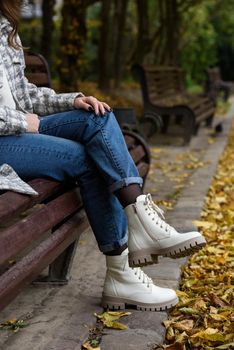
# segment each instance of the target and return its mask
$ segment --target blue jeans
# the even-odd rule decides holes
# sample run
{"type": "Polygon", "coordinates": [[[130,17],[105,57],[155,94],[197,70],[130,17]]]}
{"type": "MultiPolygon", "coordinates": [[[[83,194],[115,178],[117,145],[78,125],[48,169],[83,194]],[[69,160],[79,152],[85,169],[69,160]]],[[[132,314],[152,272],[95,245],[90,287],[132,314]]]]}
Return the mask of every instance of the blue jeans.
{"type": "Polygon", "coordinates": [[[39,134],[26,133],[19,136],[6,136],[0,137],[0,164],[7,163],[12,166],[22,179],[27,180],[39,177],[51,178],[63,182],[73,181],[79,184],[84,206],[100,250],[104,253],[118,248],[127,242],[127,223],[124,211],[113,192],[132,183],[142,184],[142,180],[128,151],[121,131],[113,113],[106,113],[104,117],[94,115],[93,113],[82,110],[68,111],[40,118],[39,134]]]}

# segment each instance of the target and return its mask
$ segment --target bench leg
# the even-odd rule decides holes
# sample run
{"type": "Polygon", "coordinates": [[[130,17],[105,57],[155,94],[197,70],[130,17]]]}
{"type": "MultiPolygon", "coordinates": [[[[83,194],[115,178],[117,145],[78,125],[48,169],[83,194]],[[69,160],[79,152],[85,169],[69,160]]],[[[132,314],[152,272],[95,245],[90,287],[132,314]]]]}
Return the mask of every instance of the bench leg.
{"type": "Polygon", "coordinates": [[[170,119],[170,115],[164,115],[162,116],[163,124],[162,129],[162,133],[167,133],[169,125],[170,119]]]}
{"type": "Polygon", "coordinates": [[[195,129],[195,121],[193,116],[189,114],[188,115],[184,115],[184,145],[188,144],[190,141],[195,129]]]}
{"type": "Polygon", "coordinates": [[[78,240],[77,240],[71,244],[49,267],[49,270],[48,281],[54,283],[64,284],[68,283],[70,277],[69,275],[73,260],[76,250],[78,242],[78,240]]]}
{"type": "Polygon", "coordinates": [[[214,115],[211,116],[206,119],[206,125],[207,127],[211,127],[212,125],[213,120],[214,116],[214,115]]]}
{"type": "Polygon", "coordinates": [[[200,123],[199,123],[195,125],[194,128],[193,135],[197,135],[200,125],[200,123]]]}
{"type": "Polygon", "coordinates": [[[230,87],[229,86],[224,89],[224,94],[223,98],[224,102],[228,102],[227,101],[230,95],[230,87]]]}
{"type": "Polygon", "coordinates": [[[176,115],[175,118],[175,124],[177,125],[181,125],[182,124],[183,116],[181,115],[176,115]]]}
{"type": "Polygon", "coordinates": [[[40,285],[46,284],[49,285],[64,285],[68,283],[70,278],[69,275],[73,260],[76,250],[78,242],[78,240],[74,242],[61,254],[49,265],[49,271],[47,276],[39,276],[34,282],[33,280],[33,284],[40,285]]]}

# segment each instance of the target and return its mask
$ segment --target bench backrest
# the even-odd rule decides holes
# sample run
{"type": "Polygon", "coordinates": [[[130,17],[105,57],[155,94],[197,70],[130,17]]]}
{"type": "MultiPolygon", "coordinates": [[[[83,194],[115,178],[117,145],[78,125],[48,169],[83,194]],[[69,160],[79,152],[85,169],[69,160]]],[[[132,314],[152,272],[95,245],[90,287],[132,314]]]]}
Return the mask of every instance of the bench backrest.
{"type": "Polygon", "coordinates": [[[151,100],[159,100],[162,98],[169,97],[176,94],[184,92],[185,88],[185,78],[184,73],[182,69],[176,67],[162,66],[151,66],[141,65],[135,64],[132,69],[137,76],[140,82],[142,91],[143,98],[144,102],[148,102],[151,100]]]}
{"type": "Polygon", "coordinates": [[[39,87],[51,87],[51,80],[50,73],[47,61],[46,61],[42,55],[32,52],[25,52],[25,59],[26,67],[25,74],[30,83],[32,83],[38,86],[39,87]]]}
{"type": "Polygon", "coordinates": [[[211,68],[207,69],[207,76],[209,81],[213,83],[216,82],[220,81],[222,80],[219,68],[217,67],[213,67],[215,68],[211,68]]]}

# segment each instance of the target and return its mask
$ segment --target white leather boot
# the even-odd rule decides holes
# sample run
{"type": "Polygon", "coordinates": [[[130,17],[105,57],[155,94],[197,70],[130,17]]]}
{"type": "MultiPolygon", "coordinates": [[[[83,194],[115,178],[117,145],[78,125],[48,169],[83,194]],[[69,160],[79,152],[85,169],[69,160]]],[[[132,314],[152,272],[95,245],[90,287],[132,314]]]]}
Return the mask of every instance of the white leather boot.
{"type": "Polygon", "coordinates": [[[153,263],[157,263],[157,259],[159,255],[175,258],[186,256],[197,250],[201,249],[206,243],[205,239],[199,232],[193,231],[195,232],[180,233],[164,221],[163,211],[153,202],[150,194],[138,196],[135,203],[127,206],[125,210],[128,219],[129,241],[129,262],[130,266],[145,266],[153,263]]]}
{"type": "Polygon", "coordinates": [[[127,306],[136,306],[137,310],[150,311],[159,311],[168,309],[177,304],[178,300],[177,296],[174,290],[166,288],[162,288],[154,285],[152,280],[139,268],[130,268],[128,261],[128,248],[120,256],[106,256],[107,269],[103,292],[102,305],[104,308],[115,309],[123,309],[127,306]]]}

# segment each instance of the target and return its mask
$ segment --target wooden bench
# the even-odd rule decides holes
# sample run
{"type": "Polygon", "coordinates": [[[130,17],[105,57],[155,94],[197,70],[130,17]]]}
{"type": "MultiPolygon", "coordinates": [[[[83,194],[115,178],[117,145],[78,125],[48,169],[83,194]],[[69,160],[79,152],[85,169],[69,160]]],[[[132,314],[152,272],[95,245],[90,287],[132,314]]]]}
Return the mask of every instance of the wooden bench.
{"type": "Polygon", "coordinates": [[[224,101],[227,101],[231,92],[231,90],[233,87],[233,83],[231,82],[223,81],[221,75],[220,70],[217,66],[213,68],[206,69],[205,93],[208,95],[216,101],[220,93],[221,93],[224,101]]]}
{"type": "Polygon", "coordinates": [[[161,116],[163,123],[162,132],[167,133],[169,124],[173,119],[178,123],[182,124],[183,128],[183,135],[184,143],[188,143],[190,140],[192,135],[196,133],[201,123],[205,121],[207,126],[211,126],[215,110],[215,106],[214,102],[211,98],[204,95],[191,95],[186,92],[185,85],[185,79],[183,70],[176,67],[160,67],[144,66],[136,64],[132,68],[134,75],[136,75],[140,83],[142,94],[145,113],[155,113],[161,116]]]}
{"type": "MultiPolygon", "coordinates": [[[[67,283],[69,279],[69,273],[79,237],[88,227],[88,221],[84,211],[78,187],[73,184],[64,184],[46,179],[36,179],[28,182],[40,195],[35,197],[14,193],[9,191],[0,193],[0,310],[4,308],[22,289],[25,285],[31,283],[45,283],[62,285],[67,283]],[[35,281],[44,269],[43,275],[35,281]],[[48,267],[48,271],[44,270],[48,267]]],[[[145,179],[149,170],[150,156],[148,147],[144,140],[137,134],[131,131],[125,131],[124,135],[127,145],[141,176],[145,179]]],[[[51,82],[47,63],[42,56],[28,52],[25,56],[27,68],[26,74],[30,82],[41,86],[51,87],[51,82]]]]}

